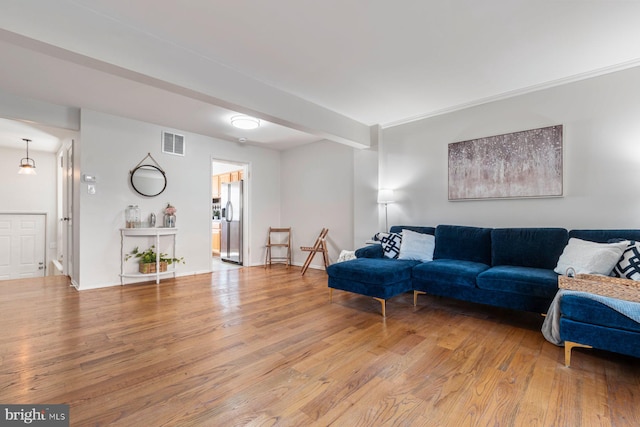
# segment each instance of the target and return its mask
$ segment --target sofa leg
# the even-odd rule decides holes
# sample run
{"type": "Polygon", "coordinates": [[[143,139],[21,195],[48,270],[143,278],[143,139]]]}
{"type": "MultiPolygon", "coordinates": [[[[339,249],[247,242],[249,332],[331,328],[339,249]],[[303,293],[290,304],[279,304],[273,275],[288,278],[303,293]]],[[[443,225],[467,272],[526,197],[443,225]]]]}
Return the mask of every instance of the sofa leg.
{"type": "Polygon", "coordinates": [[[329,288],[329,291],[330,303],[332,303],[332,300],[333,288],[329,288]]]}
{"type": "Polygon", "coordinates": [[[419,294],[426,294],[426,292],[420,291],[418,291],[414,290],[413,303],[414,307],[417,306],[417,299],[419,294]]]}
{"type": "Polygon", "coordinates": [[[382,316],[385,317],[386,317],[386,303],[384,299],[373,297],[373,298],[381,303],[382,311],[382,316]]]}
{"type": "Polygon", "coordinates": [[[568,367],[570,366],[571,354],[571,352],[574,347],[585,348],[592,348],[592,346],[586,345],[581,344],[569,341],[565,341],[564,346],[565,344],[565,366],[568,367]]]}

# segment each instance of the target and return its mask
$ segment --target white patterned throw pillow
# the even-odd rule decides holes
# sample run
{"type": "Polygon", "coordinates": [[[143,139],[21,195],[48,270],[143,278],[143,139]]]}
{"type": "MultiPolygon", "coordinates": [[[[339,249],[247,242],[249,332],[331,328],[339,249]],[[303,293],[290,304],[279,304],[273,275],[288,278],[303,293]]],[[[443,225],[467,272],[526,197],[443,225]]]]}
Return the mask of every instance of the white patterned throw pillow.
{"type": "Polygon", "coordinates": [[[628,241],[628,245],[612,272],[612,276],[634,280],[640,280],[640,242],[632,241],[628,241]]]}
{"type": "Polygon", "coordinates": [[[402,235],[398,233],[380,233],[381,244],[383,249],[384,257],[395,259],[399,256],[402,239],[402,235]]]}

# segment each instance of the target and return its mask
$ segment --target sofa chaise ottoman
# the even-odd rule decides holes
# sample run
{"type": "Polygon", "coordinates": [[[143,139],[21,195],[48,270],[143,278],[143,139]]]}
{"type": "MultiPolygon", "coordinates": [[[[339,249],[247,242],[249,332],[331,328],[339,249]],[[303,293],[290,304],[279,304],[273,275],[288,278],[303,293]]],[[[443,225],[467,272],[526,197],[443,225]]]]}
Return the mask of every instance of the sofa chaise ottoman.
{"type": "Polygon", "coordinates": [[[384,258],[377,259],[365,258],[358,258],[350,261],[330,265],[327,269],[329,277],[330,300],[332,299],[333,289],[337,289],[372,297],[381,303],[383,317],[386,316],[386,300],[395,296],[412,290],[411,277],[411,270],[420,262],[413,260],[400,260],[384,258]]]}
{"type": "MultiPolygon", "coordinates": [[[[623,354],[640,358],[640,323],[601,302],[595,300],[589,295],[579,293],[569,292],[559,296],[559,329],[560,339],[556,344],[565,344],[565,365],[570,366],[572,349],[576,347],[593,348],[623,354]]],[[[625,239],[636,242],[640,241],[640,230],[572,230],[569,236],[599,243],[606,243],[614,240],[625,239]]],[[[635,317],[640,316],[640,311],[635,317]]]]}
{"type": "MultiPolygon", "coordinates": [[[[413,290],[412,279],[412,270],[421,261],[397,259],[386,257],[381,244],[372,244],[355,250],[356,259],[330,265],[327,269],[330,298],[332,301],[333,289],[341,290],[371,297],[380,302],[382,307],[382,315],[386,318],[386,300],[403,293],[413,290]]],[[[410,226],[394,226],[390,228],[390,233],[400,233],[404,228],[422,234],[434,235],[436,229],[432,227],[410,226]]]]}
{"type": "Polygon", "coordinates": [[[560,298],[560,335],[565,347],[565,366],[570,366],[572,349],[576,347],[593,348],[619,353],[640,358],[640,323],[604,304],[579,293],[567,293],[560,298]]]}

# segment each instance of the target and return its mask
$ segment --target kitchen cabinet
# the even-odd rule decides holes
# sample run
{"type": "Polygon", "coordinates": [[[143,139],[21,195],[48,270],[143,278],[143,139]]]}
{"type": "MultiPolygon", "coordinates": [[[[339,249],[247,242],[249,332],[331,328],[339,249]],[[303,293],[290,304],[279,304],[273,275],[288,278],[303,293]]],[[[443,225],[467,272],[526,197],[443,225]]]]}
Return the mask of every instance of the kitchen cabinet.
{"type": "Polygon", "coordinates": [[[213,175],[212,178],[212,198],[220,198],[220,179],[218,175],[213,175]]]}
{"type": "Polygon", "coordinates": [[[218,174],[212,176],[212,198],[221,198],[221,184],[231,182],[239,181],[244,179],[244,174],[243,170],[239,170],[228,173],[218,174]]]}
{"type": "Polygon", "coordinates": [[[212,255],[220,255],[221,243],[221,236],[220,234],[221,230],[221,226],[220,221],[213,221],[212,226],[212,255]]]}
{"type": "Polygon", "coordinates": [[[225,174],[221,174],[217,175],[219,176],[220,184],[231,182],[231,173],[223,173],[225,174]]]}

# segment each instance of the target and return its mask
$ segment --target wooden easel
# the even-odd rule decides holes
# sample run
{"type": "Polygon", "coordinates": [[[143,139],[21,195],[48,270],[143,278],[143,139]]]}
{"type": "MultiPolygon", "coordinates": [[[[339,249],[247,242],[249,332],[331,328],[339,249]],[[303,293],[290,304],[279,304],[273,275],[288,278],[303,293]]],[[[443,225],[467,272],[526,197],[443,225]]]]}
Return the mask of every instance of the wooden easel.
{"type": "Polygon", "coordinates": [[[302,268],[302,275],[304,275],[309,266],[313,259],[316,253],[322,252],[325,268],[329,265],[328,251],[326,243],[326,237],[329,231],[327,228],[323,228],[315,242],[313,246],[302,246],[299,248],[303,251],[308,251],[310,252],[302,268]]]}

